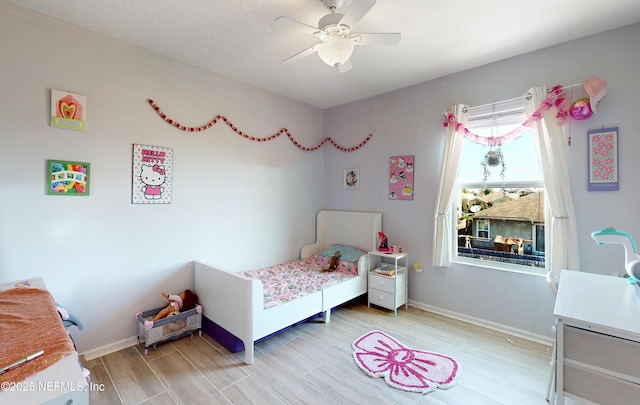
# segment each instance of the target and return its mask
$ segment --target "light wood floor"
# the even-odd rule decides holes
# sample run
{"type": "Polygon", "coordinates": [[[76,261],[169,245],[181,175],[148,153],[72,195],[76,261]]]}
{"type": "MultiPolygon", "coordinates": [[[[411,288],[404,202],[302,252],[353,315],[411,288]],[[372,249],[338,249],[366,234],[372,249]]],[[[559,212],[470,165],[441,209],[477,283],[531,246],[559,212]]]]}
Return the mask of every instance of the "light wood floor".
{"type": "Polygon", "coordinates": [[[333,312],[330,323],[312,322],[297,326],[256,344],[255,365],[243,364],[243,352],[231,353],[207,335],[188,337],[158,346],[157,350],[144,355],[144,348],[138,345],[84,363],[91,371],[91,384],[104,384],[104,391],[93,390],[90,394],[91,404],[377,404],[408,404],[433,405],[452,404],[471,405],[494,404],[546,404],[545,394],[550,368],[551,348],[413,308],[399,310],[397,319],[392,312],[358,303],[350,303],[333,312]],[[367,377],[356,365],[352,357],[352,342],[367,331],[375,329],[386,332],[408,347],[445,354],[454,358],[459,363],[460,371],[457,385],[448,390],[437,390],[426,395],[398,390],[387,386],[383,379],[367,377]]]}

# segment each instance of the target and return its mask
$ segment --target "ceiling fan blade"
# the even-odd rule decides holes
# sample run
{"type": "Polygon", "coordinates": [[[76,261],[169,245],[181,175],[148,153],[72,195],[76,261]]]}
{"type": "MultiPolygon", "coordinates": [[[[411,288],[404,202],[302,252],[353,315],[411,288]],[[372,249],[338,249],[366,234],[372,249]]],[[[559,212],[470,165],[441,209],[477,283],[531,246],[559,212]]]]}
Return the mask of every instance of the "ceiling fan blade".
{"type": "Polygon", "coordinates": [[[299,60],[316,52],[317,52],[318,48],[323,44],[319,43],[296,54],[290,57],[283,60],[282,59],[282,63],[291,63],[299,60]]]}
{"type": "Polygon", "coordinates": [[[283,26],[289,26],[307,33],[311,35],[316,35],[320,30],[317,28],[288,17],[284,16],[279,16],[274,19],[274,23],[275,22],[283,26]]]}
{"type": "Polygon", "coordinates": [[[375,4],[377,0],[353,0],[353,2],[344,14],[344,15],[338,24],[347,26],[351,29],[364,17],[375,4]]]}
{"type": "Polygon", "coordinates": [[[349,59],[347,61],[337,67],[338,71],[341,73],[347,72],[348,71],[352,69],[352,65],[349,59]]]}
{"type": "Polygon", "coordinates": [[[354,43],[356,45],[377,45],[390,46],[398,44],[401,38],[401,33],[355,33],[350,36],[350,38],[354,43]]]}

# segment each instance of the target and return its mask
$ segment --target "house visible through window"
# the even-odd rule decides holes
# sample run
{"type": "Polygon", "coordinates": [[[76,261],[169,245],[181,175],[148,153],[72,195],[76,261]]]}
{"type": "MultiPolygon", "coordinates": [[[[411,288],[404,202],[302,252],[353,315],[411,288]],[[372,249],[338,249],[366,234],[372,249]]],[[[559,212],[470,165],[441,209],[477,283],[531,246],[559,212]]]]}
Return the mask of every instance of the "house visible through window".
{"type": "Polygon", "coordinates": [[[545,266],[545,193],[543,177],[536,155],[532,132],[520,127],[527,117],[522,109],[512,109],[506,113],[495,111],[474,117],[471,113],[467,127],[470,132],[481,137],[490,137],[504,141],[501,145],[490,146],[482,145],[477,138],[465,137],[456,184],[457,196],[454,200],[457,217],[455,234],[457,248],[453,253],[453,261],[471,262],[498,268],[512,268],[516,266],[526,266],[534,272],[540,272],[545,266]]]}

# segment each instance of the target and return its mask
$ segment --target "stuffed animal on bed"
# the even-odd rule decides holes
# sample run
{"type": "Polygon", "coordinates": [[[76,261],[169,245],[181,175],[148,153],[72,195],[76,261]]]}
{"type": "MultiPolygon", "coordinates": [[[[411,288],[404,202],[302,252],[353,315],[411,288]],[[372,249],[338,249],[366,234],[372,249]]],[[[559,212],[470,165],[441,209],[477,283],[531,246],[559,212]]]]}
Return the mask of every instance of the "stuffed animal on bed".
{"type": "Polygon", "coordinates": [[[323,269],[322,272],[330,272],[334,271],[338,268],[339,264],[339,260],[341,256],[341,255],[340,251],[336,251],[332,257],[331,257],[329,262],[329,266],[327,269],[323,269]]]}

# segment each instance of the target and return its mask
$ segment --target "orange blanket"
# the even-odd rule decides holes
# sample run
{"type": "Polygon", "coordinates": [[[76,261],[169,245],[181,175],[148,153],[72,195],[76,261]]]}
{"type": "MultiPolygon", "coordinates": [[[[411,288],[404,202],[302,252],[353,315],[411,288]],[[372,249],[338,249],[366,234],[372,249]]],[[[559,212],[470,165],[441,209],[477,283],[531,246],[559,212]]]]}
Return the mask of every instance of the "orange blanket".
{"type": "Polygon", "coordinates": [[[49,292],[35,288],[16,288],[0,292],[0,367],[4,367],[20,359],[44,349],[44,355],[21,365],[0,375],[0,382],[20,382],[54,364],[66,355],[75,352],[72,341],[62,323],[53,298],[49,292]]]}

